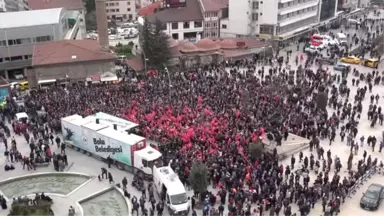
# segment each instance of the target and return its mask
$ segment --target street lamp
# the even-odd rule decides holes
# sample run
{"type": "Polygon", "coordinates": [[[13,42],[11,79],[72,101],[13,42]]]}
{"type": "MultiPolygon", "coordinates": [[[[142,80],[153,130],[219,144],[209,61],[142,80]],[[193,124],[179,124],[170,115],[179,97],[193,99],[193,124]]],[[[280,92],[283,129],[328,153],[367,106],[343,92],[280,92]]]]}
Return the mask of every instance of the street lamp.
{"type": "Polygon", "coordinates": [[[144,64],[145,74],[147,71],[147,61],[149,61],[149,60],[146,56],[144,50],[142,50],[142,52],[144,56],[144,64]]]}

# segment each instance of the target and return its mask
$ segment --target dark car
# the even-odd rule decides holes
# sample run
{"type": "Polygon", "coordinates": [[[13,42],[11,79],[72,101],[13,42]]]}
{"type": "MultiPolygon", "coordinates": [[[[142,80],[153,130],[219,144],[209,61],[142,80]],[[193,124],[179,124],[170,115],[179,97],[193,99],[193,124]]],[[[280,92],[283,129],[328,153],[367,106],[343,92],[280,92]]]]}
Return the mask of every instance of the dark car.
{"type": "Polygon", "coordinates": [[[384,186],[379,184],[371,184],[363,195],[363,196],[360,201],[360,207],[369,210],[376,210],[378,209],[382,199],[384,195],[384,186]]]}
{"type": "Polygon", "coordinates": [[[319,63],[333,65],[338,62],[337,61],[337,60],[333,58],[332,58],[329,56],[326,56],[319,58],[319,63]]]}
{"type": "Polygon", "coordinates": [[[352,69],[351,68],[349,65],[341,63],[337,64],[334,66],[334,71],[347,72],[348,72],[352,69]]]}

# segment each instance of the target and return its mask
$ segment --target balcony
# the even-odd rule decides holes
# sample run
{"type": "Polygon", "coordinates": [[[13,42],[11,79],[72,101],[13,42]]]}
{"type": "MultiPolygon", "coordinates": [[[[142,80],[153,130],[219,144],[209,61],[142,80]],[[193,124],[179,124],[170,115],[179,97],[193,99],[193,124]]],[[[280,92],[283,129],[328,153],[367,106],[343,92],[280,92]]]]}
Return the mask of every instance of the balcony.
{"type": "Polygon", "coordinates": [[[14,61],[2,62],[0,64],[0,71],[4,70],[8,70],[15,69],[24,68],[32,66],[32,59],[28,59],[24,60],[18,60],[14,61]]]}
{"type": "Polygon", "coordinates": [[[318,6],[319,2],[319,0],[315,0],[310,2],[294,5],[290,7],[279,9],[278,14],[283,15],[297,11],[307,8],[315,6],[318,6]]]}

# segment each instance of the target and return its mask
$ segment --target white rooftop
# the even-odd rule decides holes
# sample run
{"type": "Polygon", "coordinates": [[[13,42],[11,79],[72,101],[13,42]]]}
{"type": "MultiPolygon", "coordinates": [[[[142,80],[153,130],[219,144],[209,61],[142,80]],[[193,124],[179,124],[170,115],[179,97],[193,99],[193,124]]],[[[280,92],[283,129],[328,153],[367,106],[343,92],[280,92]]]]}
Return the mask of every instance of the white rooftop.
{"type": "Polygon", "coordinates": [[[108,127],[98,131],[98,133],[105,136],[118,141],[125,143],[129,145],[134,145],[139,142],[143,140],[145,140],[145,138],[134,134],[128,134],[128,133],[112,129],[114,128],[110,126],[108,127]]]}
{"type": "Polygon", "coordinates": [[[94,131],[97,131],[108,127],[110,126],[102,124],[98,124],[95,122],[90,122],[92,123],[83,124],[82,127],[84,127],[94,131]]]}
{"type": "Polygon", "coordinates": [[[0,13],[0,29],[5,29],[22,27],[26,27],[44,25],[56,24],[60,22],[60,18],[61,13],[65,8],[54,8],[52,9],[35,10],[0,13]]]}

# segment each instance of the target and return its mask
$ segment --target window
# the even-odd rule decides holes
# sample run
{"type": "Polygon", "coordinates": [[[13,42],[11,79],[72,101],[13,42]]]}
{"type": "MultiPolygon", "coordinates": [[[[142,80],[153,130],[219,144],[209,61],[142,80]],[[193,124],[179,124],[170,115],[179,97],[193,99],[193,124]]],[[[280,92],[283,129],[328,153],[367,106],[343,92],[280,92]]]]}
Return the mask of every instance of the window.
{"type": "MultiPolygon", "coordinates": [[[[258,1],[254,1],[253,3],[252,1],[252,8],[255,9],[259,9],[259,2],[258,1]]],[[[279,4],[280,6],[280,3],[279,4]]]]}
{"type": "Polygon", "coordinates": [[[216,37],[216,32],[212,32],[212,37],[216,37]]]}
{"type": "Polygon", "coordinates": [[[51,36],[39,36],[41,37],[36,37],[36,42],[42,42],[51,41],[53,37],[51,36]]]}
{"type": "Polygon", "coordinates": [[[219,13],[215,12],[211,15],[214,17],[218,17],[218,14],[219,13]]]}
{"type": "Polygon", "coordinates": [[[201,28],[202,26],[202,21],[194,21],[194,28],[201,28]]]}
{"type": "Polygon", "coordinates": [[[115,9],[111,9],[111,12],[115,12],[115,9]]]}
{"type": "Polygon", "coordinates": [[[178,40],[179,38],[179,34],[178,33],[174,33],[173,35],[172,33],[172,37],[174,40],[178,40]]]}
{"type": "Polygon", "coordinates": [[[8,40],[8,45],[10,46],[14,45],[14,40],[8,40]]]}
{"type": "Polygon", "coordinates": [[[178,29],[178,24],[179,23],[175,22],[171,24],[171,27],[173,30],[178,29]]]}
{"type": "Polygon", "coordinates": [[[262,14],[264,13],[260,13],[260,16],[264,15],[262,14]]]}
{"type": "Polygon", "coordinates": [[[130,12],[131,10],[131,8],[127,8],[127,11],[130,12]]]}
{"type": "Polygon", "coordinates": [[[258,13],[252,13],[252,20],[254,21],[258,21],[258,13]]]}
{"type": "Polygon", "coordinates": [[[109,11],[109,9],[106,9],[107,14],[109,11]]]}
{"type": "Polygon", "coordinates": [[[130,2],[128,0],[127,5],[130,5],[130,2]]]}
{"type": "Polygon", "coordinates": [[[116,12],[119,12],[119,9],[116,9],[116,12]]]}
{"type": "Polygon", "coordinates": [[[127,19],[127,15],[125,13],[123,16],[124,19],[127,19]]]}
{"type": "Polygon", "coordinates": [[[132,14],[128,14],[129,20],[132,20],[133,16],[132,14]]]}
{"type": "Polygon", "coordinates": [[[227,29],[227,25],[226,24],[222,24],[221,28],[223,29],[227,29]]]}
{"type": "Polygon", "coordinates": [[[119,3],[117,2],[114,4],[117,6],[119,6],[119,3]]]}
{"type": "Polygon", "coordinates": [[[110,6],[114,6],[114,3],[109,3],[110,6]]]}
{"type": "Polygon", "coordinates": [[[107,8],[108,7],[108,3],[106,3],[107,8]]]}
{"type": "Polygon", "coordinates": [[[0,46],[6,46],[7,45],[5,40],[1,40],[3,41],[0,41],[0,46]]]}
{"type": "Polygon", "coordinates": [[[217,26],[217,22],[213,22],[213,27],[216,28],[217,26]]]}
{"type": "Polygon", "coordinates": [[[190,23],[188,22],[184,22],[183,25],[184,30],[185,29],[189,29],[190,27],[190,23]]]}

